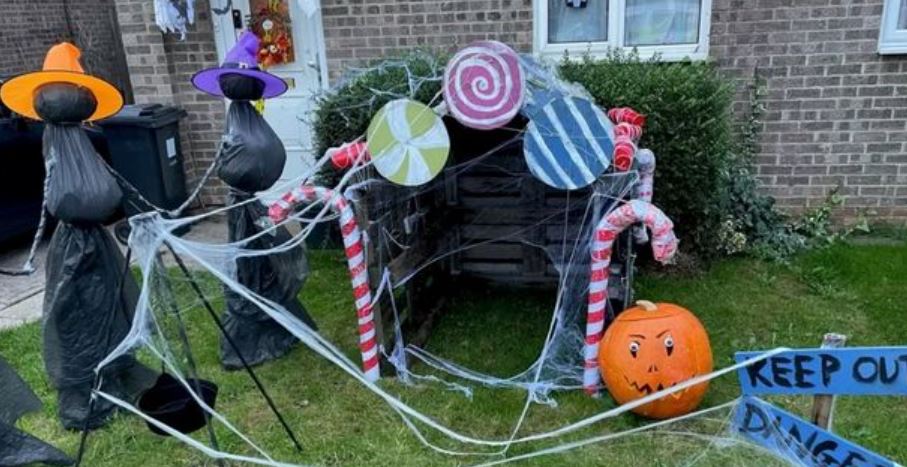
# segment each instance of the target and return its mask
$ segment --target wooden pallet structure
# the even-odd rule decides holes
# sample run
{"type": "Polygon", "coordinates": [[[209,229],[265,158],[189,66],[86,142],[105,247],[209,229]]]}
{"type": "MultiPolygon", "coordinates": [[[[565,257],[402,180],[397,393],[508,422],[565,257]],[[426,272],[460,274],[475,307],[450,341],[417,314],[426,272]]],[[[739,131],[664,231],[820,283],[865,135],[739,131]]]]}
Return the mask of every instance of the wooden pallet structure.
{"type": "MultiPolygon", "coordinates": [[[[480,132],[463,127],[451,120],[446,122],[452,140],[451,159],[442,175],[426,185],[412,188],[377,182],[356,193],[355,204],[358,223],[369,239],[366,249],[371,291],[380,290],[385,268],[396,288],[390,293],[383,293],[374,303],[377,340],[385,355],[394,347],[395,328],[399,324],[407,344],[421,347],[428,341],[433,326],[443,311],[452,281],[478,280],[520,287],[546,287],[556,291],[559,274],[547,253],[574,247],[581,225],[590,226],[596,219],[588,219],[587,202],[592,188],[568,192],[550,189],[531,174],[524,159],[519,126],[480,132]]],[[[615,252],[610,287],[613,308],[622,309],[632,297],[632,242],[629,234],[623,234],[615,252]]],[[[382,357],[382,375],[394,374],[393,366],[382,357]]],[[[601,213],[606,207],[600,199],[592,211],[601,213]]],[[[366,177],[379,177],[374,172],[366,177]]]]}

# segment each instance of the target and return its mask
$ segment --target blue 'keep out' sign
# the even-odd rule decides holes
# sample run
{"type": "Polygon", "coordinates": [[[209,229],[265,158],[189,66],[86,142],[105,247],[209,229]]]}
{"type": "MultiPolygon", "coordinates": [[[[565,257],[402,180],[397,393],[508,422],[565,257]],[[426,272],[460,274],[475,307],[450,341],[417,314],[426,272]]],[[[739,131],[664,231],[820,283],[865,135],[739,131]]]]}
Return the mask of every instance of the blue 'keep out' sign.
{"type": "MultiPolygon", "coordinates": [[[[792,394],[871,395],[907,395],[907,347],[854,347],[835,349],[797,349],[777,354],[738,370],[742,393],[746,395],[792,394]]],[[[738,363],[758,356],[762,352],[739,352],[734,355],[738,363]]]]}

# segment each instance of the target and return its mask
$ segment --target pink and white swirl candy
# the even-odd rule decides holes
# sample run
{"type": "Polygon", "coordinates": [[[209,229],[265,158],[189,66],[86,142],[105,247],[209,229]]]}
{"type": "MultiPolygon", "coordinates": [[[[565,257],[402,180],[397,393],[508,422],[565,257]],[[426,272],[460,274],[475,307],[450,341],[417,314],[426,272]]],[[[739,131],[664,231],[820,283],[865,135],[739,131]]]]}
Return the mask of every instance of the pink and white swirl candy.
{"type": "Polygon", "coordinates": [[[478,41],[461,50],[449,61],[445,70],[443,93],[450,113],[462,124],[471,128],[486,130],[498,128],[510,122],[520,110],[524,99],[525,77],[520,66],[518,55],[507,45],[494,41],[478,41]]]}

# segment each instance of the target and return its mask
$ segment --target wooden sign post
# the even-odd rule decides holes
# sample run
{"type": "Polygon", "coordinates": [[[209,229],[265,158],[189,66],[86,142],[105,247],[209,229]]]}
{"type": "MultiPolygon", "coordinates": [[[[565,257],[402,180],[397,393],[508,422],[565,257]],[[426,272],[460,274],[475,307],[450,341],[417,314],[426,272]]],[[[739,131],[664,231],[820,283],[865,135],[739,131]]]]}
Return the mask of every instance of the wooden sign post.
{"type": "MultiPolygon", "coordinates": [[[[833,416],[835,401],[835,396],[826,394],[815,395],[812,411],[812,420],[814,424],[828,431],[832,431],[833,416]]],[[[821,348],[839,348],[844,347],[847,337],[841,334],[829,333],[824,336],[821,348]]]]}

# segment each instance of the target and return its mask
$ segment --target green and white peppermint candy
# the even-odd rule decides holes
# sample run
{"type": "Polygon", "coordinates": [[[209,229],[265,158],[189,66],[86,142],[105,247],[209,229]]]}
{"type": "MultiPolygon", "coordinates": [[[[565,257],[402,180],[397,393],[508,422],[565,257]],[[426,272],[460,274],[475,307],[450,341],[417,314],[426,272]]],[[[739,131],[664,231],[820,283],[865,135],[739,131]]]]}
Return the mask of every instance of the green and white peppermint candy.
{"type": "Polygon", "coordinates": [[[450,147],[450,139],[442,119],[435,114],[432,109],[418,102],[408,99],[399,99],[386,103],[371,120],[367,133],[367,146],[376,170],[384,177],[394,183],[406,186],[417,186],[427,183],[437,176],[443,168],[448,158],[450,147]]]}

